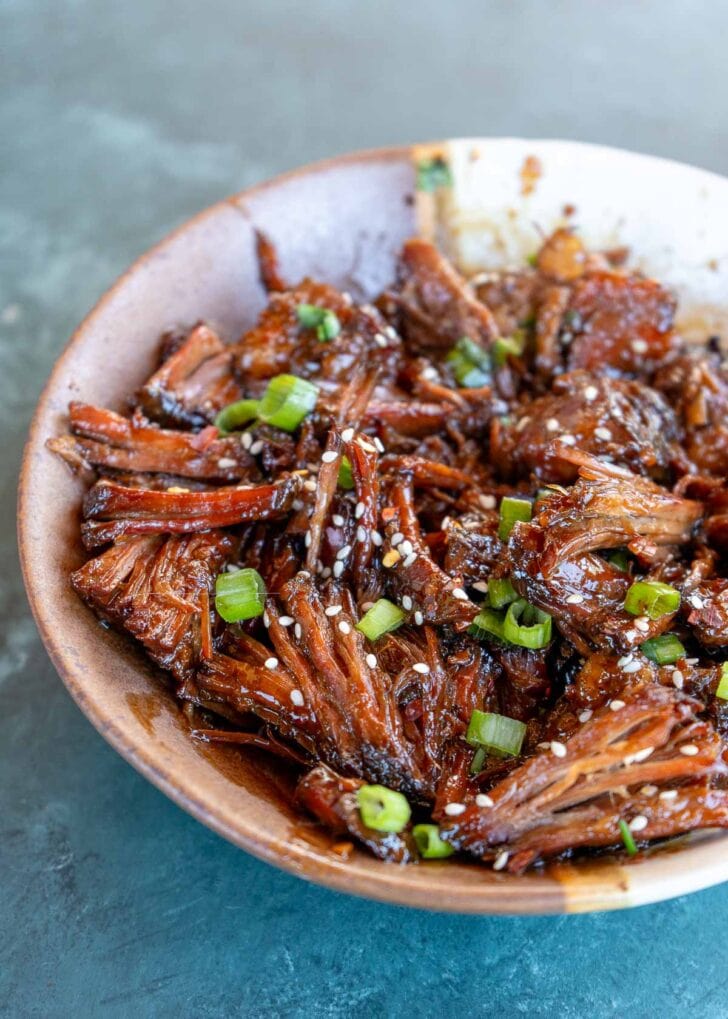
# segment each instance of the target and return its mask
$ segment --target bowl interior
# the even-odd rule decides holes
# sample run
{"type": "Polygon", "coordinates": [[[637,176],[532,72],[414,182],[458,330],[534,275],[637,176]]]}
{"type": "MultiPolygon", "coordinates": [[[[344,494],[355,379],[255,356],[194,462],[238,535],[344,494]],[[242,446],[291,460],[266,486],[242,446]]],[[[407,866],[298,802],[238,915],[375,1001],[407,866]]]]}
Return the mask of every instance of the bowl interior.
{"type": "MultiPolygon", "coordinates": [[[[725,843],[720,836],[703,836],[627,863],[611,860],[555,865],[517,879],[465,861],[396,868],[356,851],[345,861],[330,850],[331,841],[292,805],[292,774],[281,764],[254,751],[202,746],[190,739],[184,718],[155,670],[128,640],[102,628],[71,591],[67,575],[85,558],[79,543],[79,507],[83,487],[44,446],[45,439],[65,430],[68,401],[76,398],[117,409],[151,371],[161,331],[205,318],[231,341],[252,323],[265,302],[254,259],[254,226],[264,229],[278,245],[286,278],[314,275],[351,291],[355,298],[371,297],[392,279],[399,244],[417,230],[412,149],[402,148],[340,158],[290,174],[216,205],[193,219],[136,263],[103,298],[75,334],[57,364],[40,401],[30,433],[20,486],[19,535],[26,586],[43,640],[61,676],[82,710],[124,757],[186,810],[227,838],[256,855],[304,877],[349,892],[420,907],[494,913],[558,912],[621,907],[660,899],[713,884],[728,877],[725,843]]],[[[501,139],[445,143],[455,171],[453,204],[448,213],[460,256],[470,266],[502,264],[532,250],[539,235],[533,223],[547,231],[561,218],[564,205],[577,204],[579,223],[591,244],[632,243],[640,264],[678,286],[686,304],[686,328],[711,329],[724,320],[718,297],[728,274],[728,257],[721,246],[728,235],[728,181],[693,168],[615,150],[569,143],[501,139]],[[521,168],[528,155],[538,156],[543,172],[532,195],[522,194],[521,168]]]]}

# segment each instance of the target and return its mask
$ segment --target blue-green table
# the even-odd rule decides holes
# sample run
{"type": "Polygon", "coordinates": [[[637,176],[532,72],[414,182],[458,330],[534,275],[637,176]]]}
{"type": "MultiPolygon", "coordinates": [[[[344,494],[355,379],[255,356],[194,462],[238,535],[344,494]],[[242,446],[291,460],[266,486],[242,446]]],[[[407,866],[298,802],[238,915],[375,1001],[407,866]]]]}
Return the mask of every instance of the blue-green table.
{"type": "Polygon", "coordinates": [[[318,889],[257,862],[205,830],[143,781],[95,733],[66,695],[39,642],[22,593],[13,536],[15,481],[24,434],[39,389],[72,327],[130,260],[199,207],[284,168],[347,149],[455,134],[521,134],[598,140],[669,155],[728,172],[724,41],[728,32],[728,10],[710,2],[455,2],[396,3],[150,0],[114,4],[97,0],[0,0],[0,521],[0,1014],[58,1016],[579,1016],[728,1016],[728,886],[626,914],[511,920],[430,915],[359,901],[318,889]]]}

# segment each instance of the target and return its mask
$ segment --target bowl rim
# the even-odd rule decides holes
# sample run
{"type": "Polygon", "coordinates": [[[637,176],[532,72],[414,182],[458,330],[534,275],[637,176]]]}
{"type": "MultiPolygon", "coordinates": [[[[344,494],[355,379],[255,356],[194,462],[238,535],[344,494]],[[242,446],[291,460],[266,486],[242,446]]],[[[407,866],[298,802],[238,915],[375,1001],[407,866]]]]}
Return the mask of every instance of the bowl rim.
{"type": "MultiPolygon", "coordinates": [[[[154,741],[136,742],[113,719],[114,714],[86,694],[80,666],[57,638],[31,570],[27,521],[30,496],[31,453],[47,438],[39,435],[45,410],[70,354],[105,307],[133,277],[183,234],[232,205],[237,209],[256,196],[309,175],[352,164],[407,160],[420,143],[359,150],[315,161],[277,175],[217,201],[188,218],[135,259],[110,285],[75,329],[57,357],[36,404],[24,448],[18,484],[17,531],[21,569],[30,608],[43,643],[53,665],[74,701],[104,739],[134,768],[176,804],[219,835],[263,861],[321,886],[379,901],[424,909],[466,913],[521,915],[618,909],[660,901],[714,885],[728,878],[728,861],[722,839],[701,840],[676,852],[650,855],[639,866],[608,860],[584,868],[572,868],[568,882],[540,876],[531,880],[504,874],[477,889],[470,883],[448,887],[447,882],[434,882],[434,887],[413,879],[410,868],[378,863],[377,868],[353,870],[349,863],[330,853],[325,857],[302,844],[293,844],[246,827],[243,818],[234,827],[216,813],[214,807],[187,788],[172,767],[155,760],[154,741]],[[693,866],[669,867],[669,857],[690,858],[693,866]]],[[[475,144],[519,143],[536,146],[566,146],[671,165],[726,183],[727,177],[678,161],[609,146],[564,139],[531,139],[506,136],[456,139],[475,144]]],[[[429,864],[429,873],[448,873],[441,866],[429,864]]],[[[448,145],[452,140],[426,142],[427,146],[448,145]]]]}

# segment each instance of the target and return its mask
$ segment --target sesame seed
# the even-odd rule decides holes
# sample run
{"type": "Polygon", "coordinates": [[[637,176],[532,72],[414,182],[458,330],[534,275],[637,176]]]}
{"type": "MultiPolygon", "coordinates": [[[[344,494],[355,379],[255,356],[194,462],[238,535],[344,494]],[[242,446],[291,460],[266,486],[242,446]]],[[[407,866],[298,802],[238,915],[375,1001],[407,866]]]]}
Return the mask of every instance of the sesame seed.
{"type": "Polygon", "coordinates": [[[290,699],[293,704],[297,706],[303,706],[304,702],[304,698],[302,692],[297,689],[293,689],[290,694],[290,699]]]}
{"type": "Polygon", "coordinates": [[[265,627],[268,628],[270,625],[270,618],[268,613],[266,609],[263,614],[263,622],[265,627]]]}
{"type": "Polygon", "coordinates": [[[583,603],[584,599],[583,595],[577,593],[569,595],[566,599],[567,604],[579,604],[583,603]]]}
{"type": "Polygon", "coordinates": [[[281,626],[285,628],[289,627],[289,626],[293,625],[294,621],[293,617],[284,615],[279,617],[278,621],[281,626]]]}
{"type": "Polygon", "coordinates": [[[261,452],[263,448],[263,444],[262,440],[256,440],[250,447],[250,451],[251,455],[257,455],[261,452]]]}
{"type": "Polygon", "coordinates": [[[482,808],[494,806],[494,802],[488,795],[483,793],[478,793],[475,798],[475,802],[477,806],[482,808]]]}
{"type": "Polygon", "coordinates": [[[332,572],[333,572],[333,577],[337,579],[341,577],[345,567],[343,561],[336,561],[334,564],[332,572]]]}
{"type": "Polygon", "coordinates": [[[549,418],[546,423],[546,429],[550,432],[554,432],[558,430],[560,426],[559,421],[555,418],[549,418]]]}
{"type": "Polygon", "coordinates": [[[324,451],[321,458],[323,463],[333,463],[338,457],[338,453],[334,450],[324,451]]]}
{"type": "Polygon", "coordinates": [[[392,547],[396,547],[402,542],[404,541],[404,535],[400,532],[396,532],[392,536],[390,540],[392,547]]]}
{"type": "Polygon", "coordinates": [[[218,459],[217,464],[222,469],[234,468],[236,466],[236,462],[234,459],[227,457],[223,457],[218,459]]]}
{"type": "Polygon", "coordinates": [[[344,442],[349,442],[353,439],[354,433],[354,428],[350,427],[341,432],[341,437],[344,442]]]}
{"type": "Polygon", "coordinates": [[[464,589],[457,587],[452,590],[452,596],[458,600],[468,600],[468,596],[464,589]]]}
{"type": "Polygon", "coordinates": [[[304,544],[307,549],[311,546],[312,538],[310,530],[307,530],[304,537],[304,544]]]}
{"type": "Polygon", "coordinates": [[[437,371],[431,366],[426,366],[420,373],[420,378],[427,380],[433,380],[437,378],[437,371]]]}
{"type": "Polygon", "coordinates": [[[356,535],[357,539],[360,543],[366,542],[368,537],[368,531],[364,526],[360,525],[357,529],[356,535]]]}
{"type": "Polygon", "coordinates": [[[250,450],[253,441],[252,436],[249,432],[243,432],[241,436],[241,444],[246,450],[250,450]]]}
{"type": "Polygon", "coordinates": [[[354,514],[356,519],[360,519],[364,513],[366,509],[364,502],[359,501],[356,505],[354,514]]]}
{"type": "Polygon", "coordinates": [[[595,429],[594,434],[596,437],[602,440],[607,441],[611,440],[612,436],[610,430],[605,427],[601,426],[595,429]]]}
{"type": "Polygon", "coordinates": [[[376,656],[372,653],[366,654],[366,663],[369,668],[376,668],[378,664],[376,656]]]}
{"type": "Polygon", "coordinates": [[[408,595],[405,594],[402,599],[402,606],[406,611],[410,611],[413,605],[412,598],[408,595]]]}
{"type": "Polygon", "coordinates": [[[332,522],[336,527],[340,527],[344,526],[345,522],[344,517],[339,514],[334,514],[332,517],[332,522]]]}
{"type": "Polygon", "coordinates": [[[421,611],[417,610],[414,614],[414,618],[415,624],[419,626],[423,624],[424,619],[423,615],[421,611]]]}
{"type": "Polygon", "coordinates": [[[689,601],[693,608],[700,610],[704,608],[704,602],[698,595],[693,595],[689,597],[689,601]]]}
{"type": "Polygon", "coordinates": [[[493,870],[498,871],[504,869],[508,861],[509,857],[509,852],[504,850],[499,853],[495,859],[493,865],[493,870]]]}
{"type": "Polygon", "coordinates": [[[302,500],[298,499],[294,499],[292,505],[293,511],[299,511],[303,509],[303,504],[302,500]]]}
{"type": "Polygon", "coordinates": [[[697,665],[699,661],[700,660],[696,657],[692,657],[690,658],[686,658],[685,660],[686,664],[691,665],[697,665]]]}
{"type": "Polygon", "coordinates": [[[585,723],[591,719],[593,712],[591,709],[585,709],[579,714],[578,718],[580,722],[585,723]]]}
{"type": "Polygon", "coordinates": [[[643,633],[649,632],[649,621],[646,619],[641,617],[635,620],[634,625],[636,629],[643,633]]]}
{"type": "Polygon", "coordinates": [[[376,333],[374,336],[374,340],[377,345],[381,348],[386,348],[388,345],[388,340],[384,335],[380,333],[376,333]]]}
{"type": "Polygon", "coordinates": [[[390,325],[386,325],[383,329],[384,334],[391,339],[394,340],[398,339],[396,330],[390,325]]]}
{"type": "Polygon", "coordinates": [[[609,706],[611,711],[618,711],[625,707],[625,702],[619,699],[614,699],[616,700],[612,700],[609,706]]]}
{"type": "Polygon", "coordinates": [[[374,604],[375,603],[371,601],[367,601],[362,603],[361,607],[361,611],[363,612],[367,612],[374,604]]]}
{"type": "Polygon", "coordinates": [[[483,593],[488,593],[488,585],[486,581],[477,581],[472,583],[472,588],[477,591],[483,593]]]}
{"type": "Polygon", "coordinates": [[[371,531],[371,538],[372,542],[376,547],[380,547],[383,543],[383,539],[381,535],[378,531],[371,531]]]}
{"type": "Polygon", "coordinates": [[[648,344],[644,339],[637,338],[632,341],[631,346],[633,351],[638,354],[643,354],[647,352],[648,348],[648,344]]]}
{"type": "Polygon", "coordinates": [[[668,801],[676,799],[678,795],[678,790],[674,789],[669,789],[671,790],[666,790],[659,793],[659,799],[664,801],[668,801]]]}
{"type": "Polygon", "coordinates": [[[302,629],[300,623],[296,622],[294,626],[294,632],[295,638],[300,640],[302,635],[302,629]]]}
{"type": "Polygon", "coordinates": [[[385,452],[385,448],[382,442],[376,435],[373,439],[373,442],[378,452],[383,454],[385,452]]]}
{"type": "Polygon", "coordinates": [[[560,442],[564,445],[571,446],[575,445],[576,441],[575,437],[570,434],[566,433],[559,436],[560,442]]]}
{"type": "MultiPolygon", "coordinates": [[[[182,494],[189,493],[189,488],[178,486],[172,486],[165,490],[169,494],[182,494]]],[[[236,487],[241,487],[240,485],[236,487]]]]}
{"type": "Polygon", "coordinates": [[[530,421],[530,417],[525,416],[519,420],[516,426],[516,431],[520,432],[527,426],[530,421]]]}
{"type": "Polygon", "coordinates": [[[345,560],[351,552],[351,546],[347,544],[342,547],[336,554],[336,560],[341,561],[345,560]]]}
{"type": "Polygon", "coordinates": [[[333,617],[339,614],[342,610],[342,605],[337,604],[329,606],[324,610],[327,617],[333,617]]]}
{"type": "Polygon", "coordinates": [[[317,485],[315,481],[311,479],[308,479],[303,482],[303,486],[306,490],[311,492],[315,492],[317,488],[317,485]]]}
{"type": "Polygon", "coordinates": [[[699,751],[698,747],[693,744],[686,744],[679,748],[682,755],[690,757],[698,755],[699,751]]]}
{"type": "Polygon", "coordinates": [[[549,745],[550,750],[556,757],[563,758],[567,755],[567,750],[566,746],[562,743],[558,741],[552,741],[549,745]]]}
{"type": "Polygon", "coordinates": [[[478,497],[478,501],[480,505],[483,509],[490,510],[494,509],[496,504],[496,498],[492,495],[488,495],[480,494],[478,497]]]}
{"type": "Polygon", "coordinates": [[[226,566],[226,570],[229,574],[230,573],[238,572],[241,568],[240,566],[233,564],[229,564],[226,566]]]}
{"type": "Polygon", "coordinates": [[[402,556],[406,556],[410,555],[413,551],[413,547],[411,542],[407,539],[403,539],[399,544],[398,550],[402,556]]]}
{"type": "Polygon", "coordinates": [[[657,787],[651,784],[647,784],[642,787],[639,791],[641,795],[648,796],[653,796],[657,791],[657,787]]]}
{"type": "Polygon", "coordinates": [[[465,804],[453,802],[447,804],[444,809],[444,813],[448,816],[458,816],[464,813],[466,809],[465,804]]]}
{"type": "Polygon", "coordinates": [[[373,453],[377,453],[376,447],[375,447],[362,438],[359,438],[357,441],[361,448],[368,452],[373,453]]]}
{"type": "Polygon", "coordinates": [[[681,671],[676,669],[672,673],[671,680],[676,689],[680,690],[683,689],[684,683],[684,676],[681,671]]]}
{"type": "Polygon", "coordinates": [[[618,668],[622,668],[633,660],[633,653],[628,653],[618,659],[617,664],[618,668]]]}
{"type": "Polygon", "coordinates": [[[350,634],[351,630],[350,624],[345,620],[341,620],[338,624],[338,628],[340,632],[346,635],[350,634]]]}
{"type": "Polygon", "coordinates": [[[406,569],[407,568],[412,565],[413,565],[417,558],[416,553],[412,553],[404,560],[403,565],[406,569]]]}
{"type": "Polygon", "coordinates": [[[391,549],[382,557],[382,563],[385,568],[392,568],[401,558],[400,553],[395,549],[391,549]]]}
{"type": "Polygon", "coordinates": [[[321,575],[322,579],[328,579],[332,574],[330,567],[326,567],[321,570],[321,575]]]}
{"type": "Polygon", "coordinates": [[[648,819],[643,815],[637,815],[629,821],[628,826],[632,832],[639,832],[645,829],[648,824],[648,819]]]}
{"type": "Polygon", "coordinates": [[[430,668],[426,663],[422,662],[417,662],[412,665],[413,670],[419,674],[424,675],[429,674],[430,668]]]}
{"type": "Polygon", "coordinates": [[[267,669],[272,670],[276,669],[279,664],[278,658],[271,656],[265,660],[264,664],[267,669]]]}
{"type": "Polygon", "coordinates": [[[587,402],[592,402],[598,395],[598,389],[592,385],[587,387],[584,391],[584,397],[587,402]]]}
{"type": "Polygon", "coordinates": [[[649,758],[653,754],[655,747],[649,746],[633,754],[633,758],[634,762],[639,763],[649,758]]]}
{"type": "Polygon", "coordinates": [[[626,674],[633,674],[641,670],[641,664],[637,661],[633,661],[628,664],[624,666],[622,671],[626,674]]]}

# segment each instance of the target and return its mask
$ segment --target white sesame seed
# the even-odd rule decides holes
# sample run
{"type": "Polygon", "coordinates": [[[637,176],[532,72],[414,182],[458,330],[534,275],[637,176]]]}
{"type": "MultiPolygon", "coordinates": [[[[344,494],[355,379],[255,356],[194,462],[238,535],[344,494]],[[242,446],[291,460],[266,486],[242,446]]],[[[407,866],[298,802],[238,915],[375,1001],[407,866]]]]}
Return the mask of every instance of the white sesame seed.
{"type": "Polygon", "coordinates": [[[311,492],[315,492],[317,488],[317,485],[315,481],[311,479],[306,479],[303,484],[304,489],[311,492]]]}
{"type": "Polygon", "coordinates": [[[246,450],[250,450],[253,440],[252,435],[248,432],[243,432],[241,436],[241,444],[246,450]]]}
{"type": "Polygon", "coordinates": [[[350,427],[342,431],[341,436],[342,440],[347,443],[353,439],[354,433],[354,429],[350,427]]]}
{"type": "Polygon", "coordinates": [[[382,455],[385,451],[385,448],[381,440],[378,436],[373,437],[373,442],[378,452],[382,455]]]}
{"type": "Polygon", "coordinates": [[[407,539],[403,539],[397,544],[399,545],[398,550],[402,556],[406,556],[410,555],[413,551],[413,547],[411,542],[407,539]]]}
{"type": "Polygon", "coordinates": [[[437,371],[431,366],[426,366],[420,373],[420,378],[427,380],[433,380],[437,378],[437,371]]]}
{"type": "Polygon", "coordinates": [[[658,791],[656,786],[651,784],[647,784],[642,787],[639,791],[641,795],[648,796],[653,796],[658,791]]]}
{"type": "Polygon", "coordinates": [[[361,448],[368,452],[373,453],[377,453],[376,447],[375,447],[362,438],[359,438],[357,441],[361,448]]]}
{"type": "Polygon", "coordinates": [[[294,499],[292,505],[293,511],[299,511],[303,509],[303,504],[302,500],[298,499],[294,499]]]}
{"type": "Polygon", "coordinates": [[[267,669],[272,670],[276,669],[279,664],[278,658],[271,656],[265,660],[264,664],[267,669]]]}
{"type": "Polygon", "coordinates": [[[572,434],[564,433],[559,438],[560,442],[564,445],[570,446],[574,446],[576,442],[575,438],[572,434]]]}
{"type": "Polygon", "coordinates": [[[335,579],[340,578],[345,568],[344,563],[340,561],[335,561],[332,572],[335,579]]]}
{"type": "Polygon", "coordinates": [[[643,815],[637,815],[629,821],[628,825],[630,830],[633,832],[639,832],[645,829],[648,824],[648,819],[643,815]]]}
{"type": "Polygon", "coordinates": [[[527,426],[530,421],[530,417],[525,416],[519,420],[516,426],[516,431],[520,432],[527,426]]]}
{"type": "Polygon", "coordinates": [[[486,794],[482,793],[478,793],[475,798],[475,802],[477,806],[483,808],[487,807],[491,807],[494,805],[494,801],[486,794]]]}
{"type": "Polygon", "coordinates": [[[638,617],[634,622],[635,628],[644,633],[649,631],[649,620],[645,617],[638,617]]]}
{"type": "Polygon", "coordinates": [[[342,610],[342,605],[337,604],[329,606],[324,610],[327,617],[333,617],[339,614],[342,610]]]}
{"type": "Polygon", "coordinates": [[[263,614],[263,622],[265,627],[268,628],[270,625],[270,618],[268,613],[266,609],[263,614]]]}
{"type": "Polygon", "coordinates": [[[634,753],[633,758],[636,763],[640,763],[645,760],[649,758],[653,753],[655,748],[651,746],[648,746],[639,751],[634,753]]]}
{"type": "Polygon", "coordinates": [[[689,601],[692,607],[699,610],[704,608],[704,602],[700,597],[696,595],[691,595],[689,601]]]}
{"type": "Polygon", "coordinates": [[[509,852],[504,850],[499,853],[495,859],[493,865],[493,870],[498,871],[504,869],[508,861],[509,857],[509,852]]]}
{"type": "Polygon", "coordinates": [[[423,613],[417,609],[414,614],[414,620],[416,625],[422,625],[424,620],[423,613]]]}
{"type": "Polygon", "coordinates": [[[550,432],[554,432],[558,430],[560,426],[559,421],[555,418],[551,418],[546,421],[546,429],[550,432]]]}
{"type": "Polygon", "coordinates": [[[417,558],[416,554],[414,552],[407,556],[403,563],[403,567],[407,568],[408,567],[414,564],[417,558]]]}
{"type": "Polygon", "coordinates": [[[396,330],[390,325],[386,325],[383,329],[384,334],[390,339],[394,340],[398,339],[396,330]]]}
{"type": "Polygon", "coordinates": [[[368,537],[368,533],[367,529],[363,526],[359,525],[357,529],[356,534],[357,540],[361,543],[366,542],[368,537]]]}
{"type": "Polygon", "coordinates": [[[476,581],[471,584],[472,588],[477,591],[483,593],[488,593],[488,585],[486,581],[476,581]]]}
{"type": "Polygon", "coordinates": [[[544,741],[537,744],[537,749],[545,750],[550,749],[550,744],[548,741],[544,741]]]}
{"type": "Polygon", "coordinates": [[[367,612],[374,604],[375,603],[371,601],[367,601],[362,603],[361,607],[361,611],[363,612],[367,612]]]}
{"type": "Polygon", "coordinates": [[[257,455],[261,452],[263,448],[263,444],[262,440],[256,440],[250,447],[250,451],[251,455],[257,455]]]}
{"type": "Polygon", "coordinates": [[[345,560],[349,555],[351,551],[351,546],[347,544],[342,547],[336,554],[336,560],[341,561],[345,560]]]}
{"type": "Polygon", "coordinates": [[[549,747],[552,753],[557,757],[562,758],[567,755],[567,750],[566,746],[562,743],[558,741],[550,741],[549,747]]]}
{"type": "Polygon", "coordinates": [[[371,531],[371,537],[372,543],[377,547],[381,547],[383,543],[383,539],[381,535],[378,531],[371,531]]]}
{"type": "Polygon", "coordinates": [[[217,462],[219,468],[224,469],[233,468],[236,466],[236,462],[234,459],[227,457],[220,457],[217,462]]]}
{"type": "Polygon", "coordinates": [[[622,668],[633,660],[633,653],[628,653],[618,659],[617,664],[618,668],[622,668]]]}
{"type": "Polygon", "coordinates": [[[364,502],[358,501],[355,508],[355,514],[354,512],[355,519],[360,519],[364,513],[366,509],[364,502]]]}
{"type": "Polygon", "coordinates": [[[494,509],[496,504],[496,500],[494,496],[490,495],[480,494],[478,497],[478,501],[480,505],[483,509],[490,510],[494,509]]]}
{"type": "Polygon", "coordinates": [[[443,812],[448,816],[459,816],[465,812],[466,808],[465,804],[453,802],[446,805],[443,812]]]}
{"type": "Polygon", "coordinates": [[[641,670],[641,664],[637,661],[633,661],[628,664],[624,666],[622,671],[626,674],[633,674],[641,670]]]}
{"type": "Polygon", "coordinates": [[[333,463],[338,457],[338,453],[333,450],[328,450],[323,453],[321,458],[323,463],[333,463]]]}
{"type": "Polygon", "coordinates": [[[322,579],[327,579],[331,577],[332,573],[331,569],[328,567],[326,567],[321,570],[321,574],[322,579]]]}
{"type": "Polygon", "coordinates": [[[302,629],[300,623],[296,622],[294,626],[294,632],[295,638],[300,640],[302,635],[302,629]]]}
{"type": "Polygon", "coordinates": [[[290,694],[290,699],[292,703],[296,706],[303,706],[304,702],[304,698],[302,692],[297,689],[293,689],[290,694]]]}
{"type": "Polygon", "coordinates": [[[464,589],[457,587],[452,590],[453,597],[459,600],[468,600],[468,596],[464,589]]]}
{"type": "Polygon", "coordinates": [[[630,641],[634,641],[638,636],[637,631],[633,629],[626,630],[624,635],[626,640],[630,641]]]}
{"type": "Polygon", "coordinates": [[[699,661],[700,660],[696,657],[692,657],[690,658],[686,658],[685,660],[686,664],[691,665],[697,665],[699,661]]]}
{"type": "Polygon", "coordinates": [[[307,549],[311,546],[312,538],[310,530],[307,530],[304,537],[304,544],[307,549]]]}
{"type": "Polygon", "coordinates": [[[388,345],[388,340],[384,335],[380,333],[376,333],[374,336],[374,340],[377,345],[381,348],[386,348],[388,345]]]}
{"type": "Polygon", "coordinates": [[[632,341],[631,346],[633,351],[638,354],[643,354],[647,352],[648,348],[648,344],[644,339],[637,338],[632,341]]]}
{"type": "Polygon", "coordinates": [[[413,605],[412,598],[408,595],[405,594],[402,598],[402,606],[406,611],[410,611],[413,605]]]}
{"type": "Polygon", "coordinates": [[[285,628],[289,627],[289,626],[293,625],[294,621],[293,617],[284,615],[285,616],[280,616],[278,621],[281,626],[285,628]]]}
{"type": "Polygon", "coordinates": [[[598,396],[598,391],[596,387],[590,384],[584,391],[584,397],[586,401],[591,402],[598,396]]]}
{"type": "Polygon", "coordinates": [[[684,683],[684,674],[679,670],[677,669],[672,672],[671,680],[676,689],[680,690],[683,689],[684,683]]]}
{"type": "Polygon", "coordinates": [[[580,722],[585,723],[591,719],[593,712],[591,709],[585,709],[579,714],[578,718],[580,722]]]}
{"type": "Polygon", "coordinates": [[[392,536],[390,540],[392,547],[397,547],[400,543],[404,541],[404,535],[400,532],[395,532],[392,536]]]}
{"type": "Polygon", "coordinates": [[[226,566],[226,570],[229,574],[230,573],[238,572],[241,568],[240,566],[233,564],[229,564],[226,566]]]}
{"type": "Polygon", "coordinates": [[[332,517],[332,523],[337,527],[341,527],[345,525],[345,520],[343,516],[339,514],[334,514],[332,517]]]}
{"type": "Polygon", "coordinates": [[[678,795],[678,790],[674,789],[669,789],[671,790],[666,790],[659,793],[659,799],[664,801],[668,801],[676,799],[678,795]]]}
{"type": "Polygon", "coordinates": [[[583,603],[584,599],[583,595],[576,593],[568,596],[566,599],[567,604],[579,604],[583,603]]]}
{"type": "Polygon", "coordinates": [[[429,666],[423,662],[417,662],[412,665],[413,670],[419,674],[424,675],[429,674],[430,670],[429,666]]]}
{"type": "Polygon", "coordinates": [[[340,632],[346,635],[350,634],[351,630],[350,624],[345,620],[341,620],[338,624],[338,628],[340,632]]]}
{"type": "Polygon", "coordinates": [[[625,702],[619,699],[614,699],[616,700],[612,700],[609,706],[611,711],[618,711],[625,707],[625,702]]]}
{"type": "Polygon", "coordinates": [[[679,748],[682,755],[690,757],[698,755],[699,751],[698,747],[693,744],[686,744],[679,748]]]}
{"type": "Polygon", "coordinates": [[[378,663],[376,656],[372,653],[366,654],[366,663],[369,668],[376,668],[378,663]]]}
{"type": "Polygon", "coordinates": [[[612,437],[610,430],[605,427],[601,426],[594,429],[594,435],[598,438],[604,441],[609,441],[612,437]]]}

